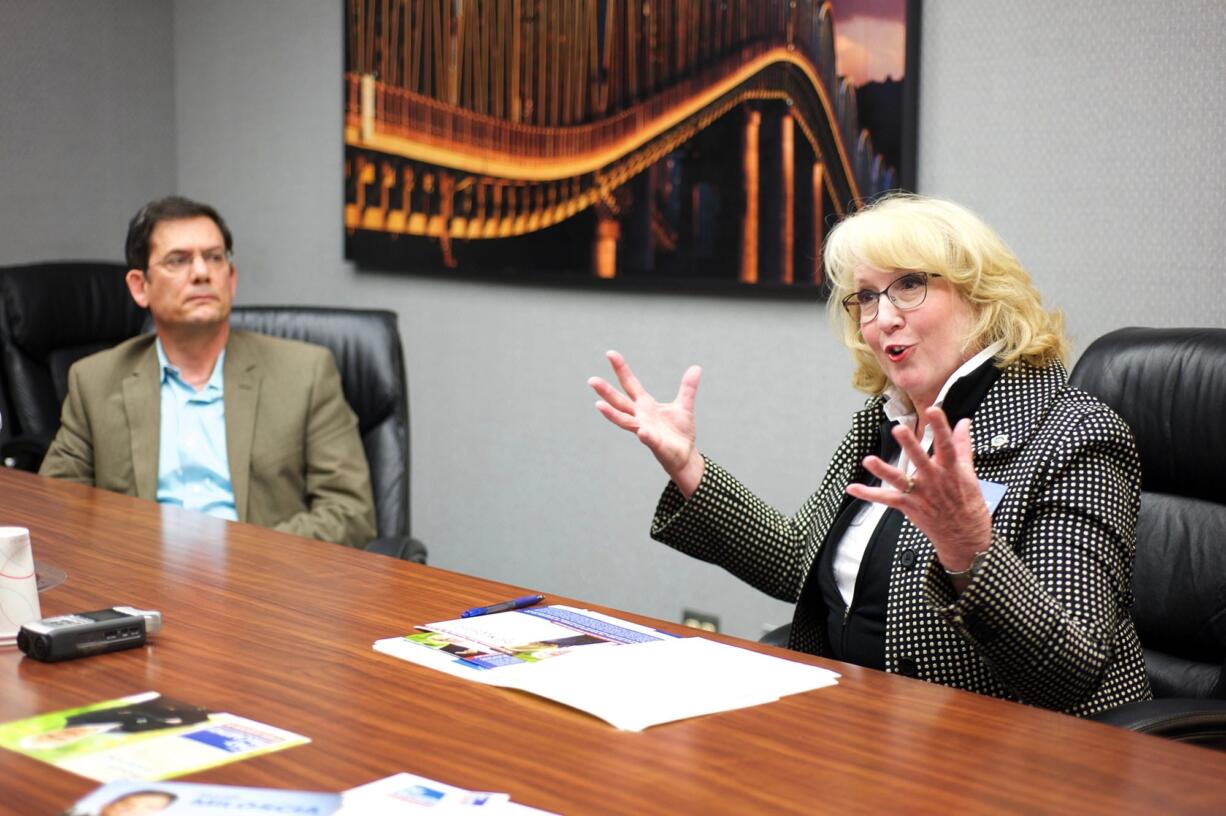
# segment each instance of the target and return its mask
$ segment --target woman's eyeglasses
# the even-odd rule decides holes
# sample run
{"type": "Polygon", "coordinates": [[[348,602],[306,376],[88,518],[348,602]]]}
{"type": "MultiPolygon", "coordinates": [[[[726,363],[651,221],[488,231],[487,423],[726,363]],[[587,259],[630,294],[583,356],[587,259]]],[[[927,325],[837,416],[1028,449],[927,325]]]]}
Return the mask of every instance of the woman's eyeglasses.
{"type": "Polygon", "coordinates": [[[906,273],[892,282],[884,290],[876,291],[866,289],[855,292],[842,299],[841,304],[854,320],[860,323],[866,323],[876,318],[881,296],[885,295],[898,310],[911,310],[921,305],[926,298],[929,277],[941,277],[936,273],[928,273],[916,271],[906,273]]]}

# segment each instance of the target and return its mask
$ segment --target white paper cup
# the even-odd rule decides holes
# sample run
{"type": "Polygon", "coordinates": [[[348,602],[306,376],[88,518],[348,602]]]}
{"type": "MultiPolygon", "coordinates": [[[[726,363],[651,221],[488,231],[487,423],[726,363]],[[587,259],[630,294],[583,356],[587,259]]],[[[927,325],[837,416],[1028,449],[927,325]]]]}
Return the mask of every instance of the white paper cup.
{"type": "Polygon", "coordinates": [[[41,618],[34,565],[28,529],[20,527],[0,527],[0,638],[14,638],[21,625],[41,618]]]}

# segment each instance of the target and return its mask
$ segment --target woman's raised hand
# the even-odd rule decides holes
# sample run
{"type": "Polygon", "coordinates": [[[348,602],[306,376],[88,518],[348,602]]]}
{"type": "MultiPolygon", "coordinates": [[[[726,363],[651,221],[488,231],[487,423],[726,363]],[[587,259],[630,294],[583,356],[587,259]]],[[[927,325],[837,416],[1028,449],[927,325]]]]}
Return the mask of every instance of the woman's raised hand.
{"type": "Polygon", "coordinates": [[[620,353],[610,350],[606,355],[621,386],[620,391],[600,377],[592,377],[587,382],[601,399],[596,402],[596,409],[612,423],[635,434],[652,453],[668,475],[688,498],[697,488],[704,470],[704,462],[696,447],[694,404],[701,373],[700,366],[690,366],[683,375],[676,397],[669,403],[660,403],[645,390],[620,353]]]}
{"type": "Polygon", "coordinates": [[[930,407],[923,418],[933,429],[932,455],[924,450],[912,429],[904,424],[895,427],[892,434],[915,466],[914,474],[910,475],[875,456],[868,456],[863,463],[865,468],[883,482],[879,488],[856,484],[848,485],[847,493],[862,500],[881,503],[899,510],[931,540],[939,560],[948,571],[966,570],[974,555],[990,548],[992,532],[991,520],[974,468],[969,419],[963,419],[952,430],[941,408],[930,407]]]}

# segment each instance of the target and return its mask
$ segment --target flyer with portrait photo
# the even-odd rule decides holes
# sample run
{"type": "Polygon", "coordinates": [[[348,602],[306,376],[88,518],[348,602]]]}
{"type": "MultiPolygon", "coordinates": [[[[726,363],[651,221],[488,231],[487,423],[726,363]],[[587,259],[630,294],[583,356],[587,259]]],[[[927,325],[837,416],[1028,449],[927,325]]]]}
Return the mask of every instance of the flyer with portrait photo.
{"type": "Polygon", "coordinates": [[[310,742],[307,737],[227,713],[218,713],[152,692],[145,693],[0,724],[0,746],[97,781],[165,779],[310,742]]]}
{"type": "Polygon", "coordinates": [[[128,816],[132,814],[168,816],[207,816],[211,814],[293,814],[297,816],[328,816],[337,812],[342,800],[340,794],[192,783],[120,781],[107,784],[81,799],[61,816],[128,816]]]}

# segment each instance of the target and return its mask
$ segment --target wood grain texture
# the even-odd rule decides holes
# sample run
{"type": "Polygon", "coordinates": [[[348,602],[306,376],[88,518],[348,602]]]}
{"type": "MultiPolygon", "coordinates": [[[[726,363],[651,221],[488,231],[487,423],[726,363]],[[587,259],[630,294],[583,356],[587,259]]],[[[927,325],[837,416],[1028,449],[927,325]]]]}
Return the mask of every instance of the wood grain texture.
{"type": "MultiPolygon", "coordinates": [[[[463,609],[549,588],[511,586],[257,528],[0,468],[0,524],[29,526],[36,559],[65,569],[67,581],[41,595],[44,616],[124,604],[162,610],[165,630],[147,647],[53,665],[24,659],[12,648],[0,650],[0,722],[150,690],[308,735],[313,743],[185,777],[190,781],[336,791],[404,770],[468,788],[509,792],[516,801],[566,814],[894,812],[923,813],[1220,813],[1226,805],[1226,755],[917,681],[721,637],[717,639],[837,669],[844,674],[839,686],[785,698],[777,703],[626,733],[582,713],[523,693],[468,683],[372,651],[373,640],[409,632],[419,623],[455,617],[463,609]]],[[[10,752],[0,751],[0,814],[54,814],[96,786],[93,782],[10,752]]],[[[546,602],[577,604],[682,633],[682,627],[549,594],[546,602]]]]}

